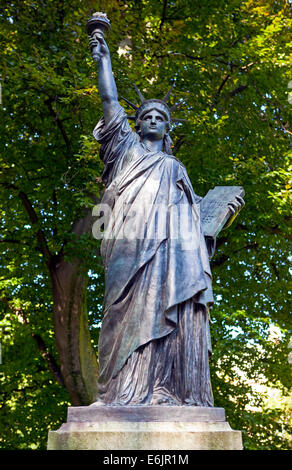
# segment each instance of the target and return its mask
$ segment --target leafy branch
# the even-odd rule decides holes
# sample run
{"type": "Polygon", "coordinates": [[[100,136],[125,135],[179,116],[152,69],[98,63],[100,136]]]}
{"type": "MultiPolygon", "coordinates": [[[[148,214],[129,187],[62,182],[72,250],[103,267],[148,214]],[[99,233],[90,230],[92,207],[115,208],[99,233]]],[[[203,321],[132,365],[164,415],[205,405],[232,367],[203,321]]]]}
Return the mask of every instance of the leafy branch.
{"type": "MultiPolygon", "coordinates": [[[[35,333],[31,330],[31,335],[34,340],[41,355],[47,364],[50,370],[60,385],[63,387],[65,386],[64,380],[59,366],[56,361],[54,357],[49,350],[44,341],[41,335],[35,333]]],[[[6,304],[12,313],[19,317],[21,319],[22,323],[29,327],[30,325],[28,320],[23,310],[24,309],[14,307],[11,300],[4,296],[0,300],[6,304]]]]}

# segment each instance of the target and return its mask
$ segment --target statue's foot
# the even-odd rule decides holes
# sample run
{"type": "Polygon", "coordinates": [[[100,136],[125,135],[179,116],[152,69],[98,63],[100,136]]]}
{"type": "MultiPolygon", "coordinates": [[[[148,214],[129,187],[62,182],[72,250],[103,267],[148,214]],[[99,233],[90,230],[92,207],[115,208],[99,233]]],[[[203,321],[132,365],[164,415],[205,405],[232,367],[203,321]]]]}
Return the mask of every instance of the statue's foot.
{"type": "Polygon", "coordinates": [[[185,399],[182,404],[185,406],[210,407],[214,406],[213,405],[211,401],[204,401],[199,398],[197,399],[185,399]]]}
{"type": "Polygon", "coordinates": [[[98,400],[90,405],[91,406],[95,406],[93,407],[99,406],[103,406],[105,405],[104,402],[98,399],[98,400]]]}
{"type": "Polygon", "coordinates": [[[153,394],[150,404],[151,405],[179,405],[179,402],[172,396],[168,394],[163,394],[165,393],[161,394],[153,394]]]}
{"type": "Polygon", "coordinates": [[[164,397],[160,397],[162,398],[155,398],[151,400],[151,405],[175,405],[176,403],[172,399],[164,397]]]}

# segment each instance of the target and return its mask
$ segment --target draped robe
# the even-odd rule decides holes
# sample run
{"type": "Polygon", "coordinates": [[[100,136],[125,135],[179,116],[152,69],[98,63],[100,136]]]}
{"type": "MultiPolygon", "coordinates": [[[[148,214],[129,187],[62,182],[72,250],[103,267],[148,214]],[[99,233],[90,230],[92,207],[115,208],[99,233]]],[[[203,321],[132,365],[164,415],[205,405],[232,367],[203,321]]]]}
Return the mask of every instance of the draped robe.
{"type": "Polygon", "coordinates": [[[212,240],[206,241],[201,230],[199,205],[201,198],[195,195],[185,168],[177,158],[162,152],[150,152],[140,141],[139,135],[131,130],[122,106],[107,125],[102,117],[93,132],[94,137],[101,143],[100,156],[104,163],[103,181],[107,184],[102,203],[110,208],[101,248],[105,269],[105,295],[102,325],[99,342],[99,401],[112,404],[137,404],[158,403],[212,406],[212,394],[209,374],[208,353],[211,349],[209,331],[209,307],[213,301],[209,260],[214,245],[212,240]]]}

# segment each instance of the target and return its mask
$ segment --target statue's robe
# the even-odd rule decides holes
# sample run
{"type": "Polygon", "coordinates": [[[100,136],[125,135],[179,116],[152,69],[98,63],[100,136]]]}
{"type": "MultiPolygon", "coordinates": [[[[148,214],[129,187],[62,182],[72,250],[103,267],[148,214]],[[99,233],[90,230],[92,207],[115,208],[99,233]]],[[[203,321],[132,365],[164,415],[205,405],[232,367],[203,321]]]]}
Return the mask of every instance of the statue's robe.
{"type": "Polygon", "coordinates": [[[101,204],[108,204],[107,221],[101,247],[105,268],[105,287],[104,313],[99,342],[99,399],[105,403],[129,404],[157,403],[161,402],[212,406],[212,396],[209,373],[208,355],[210,351],[209,320],[208,307],[213,303],[209,259],[212,249],[212,240],[206,241],[201,231],[199,203],[201,199],[194,192],[185,168],[177,158],[162,152],[150,152],[140,141],[138,134],[132,131],[123,108],[119,108],[116,114],[107,125],[102,117],[92,134],[101,143],[100,156],[104,163],[103,180],[107,187],[101,204]]]}

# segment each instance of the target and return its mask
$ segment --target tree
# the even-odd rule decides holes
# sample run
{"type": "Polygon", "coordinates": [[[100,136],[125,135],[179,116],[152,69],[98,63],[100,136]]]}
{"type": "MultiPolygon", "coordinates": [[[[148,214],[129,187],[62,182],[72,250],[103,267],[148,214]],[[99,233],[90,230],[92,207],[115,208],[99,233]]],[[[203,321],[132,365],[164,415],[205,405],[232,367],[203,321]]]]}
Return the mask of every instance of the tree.
{"type": "Polygon", "coordinates": [[[291,105],[288,100],[290,35],[291,19],[289,2],[283,0],[211,2],[177,1],[91,2],[42,0],[36,5],[28,1],[6,2],[0,17],[2,50],[1,67],[2,100],[1,157],[1,260],[0,287],[2,326],[2,367],[3,424],[16,423],[3,441],[3,448],[45,447],[47,432],[63,421],[67,404],[89,404],[96,395],[97,367],[96,352],[103,294],[103,272],[97,242],[91,235],[92,220],[91,211],[104,189],[100,179],[102,168],[92,130],[101,114],[101,105],[97,90],[97,71],[89,53],[84,21],[94,10],[106,11],[112,23],[109,43],[119,94],[135,102],[136,96],[132,83],[136,83],[147,97],[162,97],[174,80],[175,86],[171,104],[179,100],[183,103],[176,116],[188,119],[187,123],[176,125],[173,131],[175,154],[186,166],[196,193],[202,196],[215,185],[243,184],[246,192],[246,206],[230,230],[221,233],[212,265],[217,303],[211,313],[213,346],[212,377],[216,406],[225,406],[228,419],[234,428],[245,430],[245,447],[250,448],[288,448],[283,430],[287,420],[284,408],[269,409],[262,415],[264,399],[252,389],[251,380],[279,388],[284,398],[289,390],[288,345],[290,330],[287,291],[289,244],[291,239],[289,206],[291,138],[291,105]],[[276,342],[269,337],[271,325],[278,325],[281,333],[276,342]]]}

